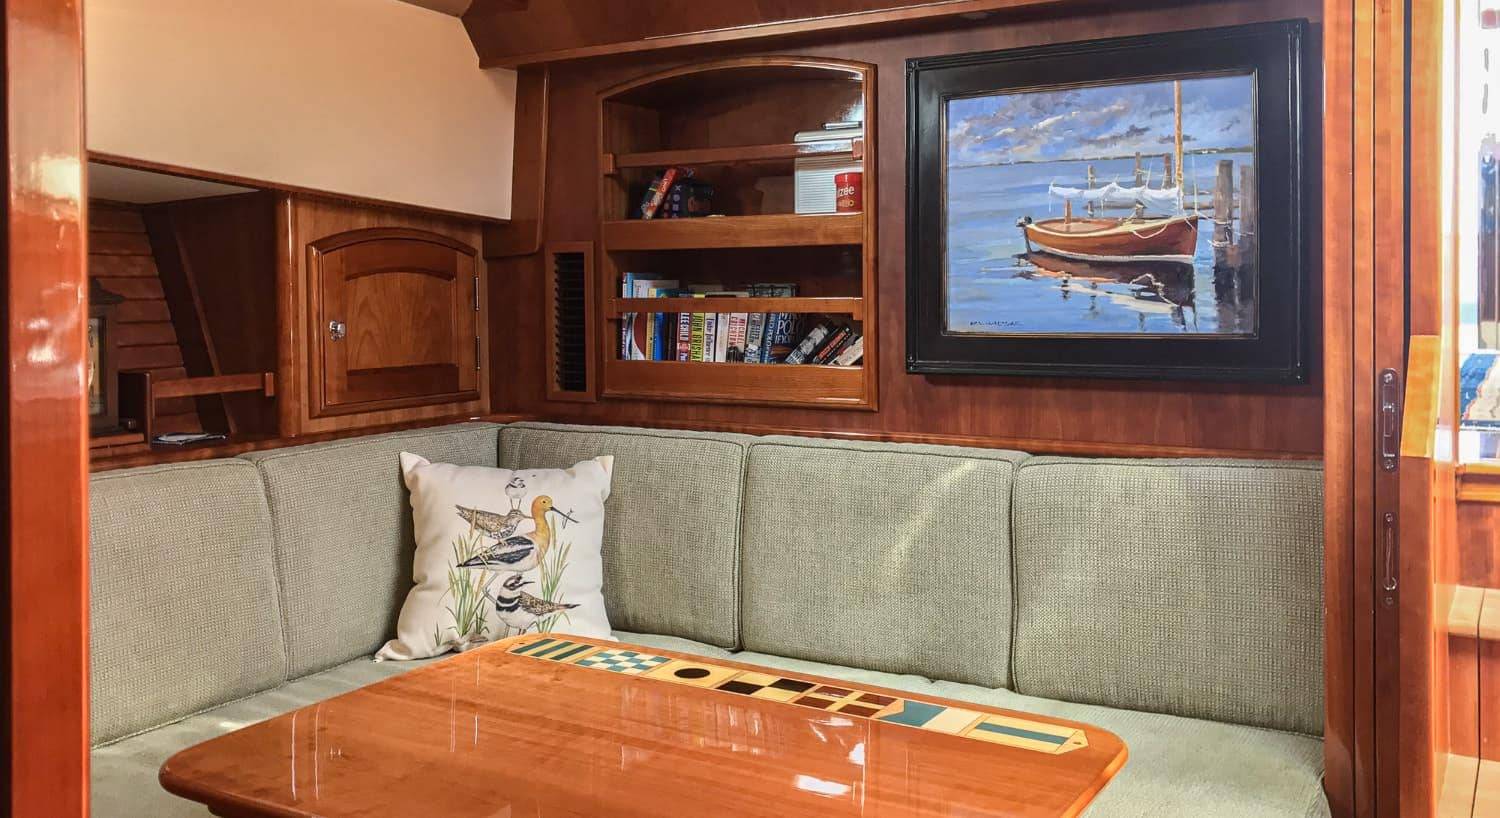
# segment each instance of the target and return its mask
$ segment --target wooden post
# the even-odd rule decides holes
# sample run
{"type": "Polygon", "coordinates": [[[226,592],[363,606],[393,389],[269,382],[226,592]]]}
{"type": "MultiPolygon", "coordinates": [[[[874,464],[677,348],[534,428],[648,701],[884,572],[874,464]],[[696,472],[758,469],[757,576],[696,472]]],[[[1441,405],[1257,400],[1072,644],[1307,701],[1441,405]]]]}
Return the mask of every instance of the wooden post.
{"type": "Polygon", "coordinates": [[[1233,242],[1234,200],[1233,160],[1219,160],[1213,199],[1213,217],[1214,225],[1213,236],[1214,262],[1216,268],[1227,269],[1234,265],[1229,251],[1233,242]]]}
{"type": "Polygon", "coordinates": [[[1064,199],[1064,220],[1065,224],[1070,224],[1072,220],[1072,212],[1071,199],[1064,199]]]}
{"type": "Polygon", "coordinates": [[[1173,172],[1173,157],[1169,154],[1163,156],[1163,174],[1161,186],[1163,190],[1168,189],[1172,186],[1173,172]]]}
{"type": "MultiPolygon", "coordinates": [[[[1087,166],[1087,188],[1091,190],[1095,188],[1096,182],[1096,176],[1094,166],[1091,164],[1087,166]]],[[[1096,215],[1095,203],[1091,200],[1086,202],[1086,212],[1088,216],[1092,218],[1096,215]]]]}
{"type": "Polygon", "coordinates": [[[1182,119],[1182,94],[1180,81],[1174,81],[1174,130],[1175,142],[1174,146],[1175,180],[1175,186],[1181,188],[1183,180],[1183,142],[1182,119]]]}
{"type": "Polygon", "coordinates": [[[1241,170],[1239,199],[1240,205],[1239,212],[1240,226],[1236,248],[1235,264],[1242,269],[1256,262],[1256,243],[1258,235],[1258,204],[1254,168],[1249,165],[1242,165],[1241,170]]]}
{"type": "Polygon", "coordinates": [[[1145,175],[1143,170],[1141,153],[1136,150],[1134,158],[1134,184],[1137,188],[1145,184],[1145,175]]]}

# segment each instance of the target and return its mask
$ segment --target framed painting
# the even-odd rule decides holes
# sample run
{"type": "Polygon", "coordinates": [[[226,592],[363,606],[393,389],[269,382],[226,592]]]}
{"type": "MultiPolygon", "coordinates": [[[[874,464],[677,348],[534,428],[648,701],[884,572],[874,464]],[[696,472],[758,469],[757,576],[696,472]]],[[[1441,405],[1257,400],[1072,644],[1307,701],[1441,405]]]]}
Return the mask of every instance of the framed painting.
{"type": "Polygon", "coordinates": [[[914,60],[908,61],[907,360],[911,372],[1290,382],[1305,381],[1308,281],[1302,187],[1302,20],[914,60]]]}

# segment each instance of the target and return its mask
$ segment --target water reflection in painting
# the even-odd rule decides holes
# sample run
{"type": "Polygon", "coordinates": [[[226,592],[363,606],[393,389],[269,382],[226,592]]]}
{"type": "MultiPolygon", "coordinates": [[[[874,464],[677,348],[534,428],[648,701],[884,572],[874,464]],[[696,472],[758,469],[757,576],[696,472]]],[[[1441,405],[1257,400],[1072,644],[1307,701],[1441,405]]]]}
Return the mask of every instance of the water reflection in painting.
{"type": "Polygon", "coordinates": [[[1257,270],[1253,76],[1246,74],[965,97],[948,101],[946,153],[946,331],[968,334],[1131,335],[1253,335],[1256,330],[1257,270]]]}

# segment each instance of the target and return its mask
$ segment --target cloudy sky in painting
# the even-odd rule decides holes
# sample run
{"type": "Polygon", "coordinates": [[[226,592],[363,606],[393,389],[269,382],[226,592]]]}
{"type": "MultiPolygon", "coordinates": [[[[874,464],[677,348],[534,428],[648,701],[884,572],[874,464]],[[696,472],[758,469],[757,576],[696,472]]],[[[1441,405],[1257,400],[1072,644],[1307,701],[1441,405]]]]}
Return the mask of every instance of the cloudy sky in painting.
{"type": "MultiPolygon", "coordinates": [[[[1174,111],[1172,81],[1097,86],[1053,91],[1007,93],[953,100],[948,103],[948,162],[949,166],[1109,158],[1141,154],[1158,155],[1172,151],[1174,111]]],[[[1253,146],[1253,77],[1249,74],[1182,81],[1184,148],[1189,151],[1253,146]]]]}

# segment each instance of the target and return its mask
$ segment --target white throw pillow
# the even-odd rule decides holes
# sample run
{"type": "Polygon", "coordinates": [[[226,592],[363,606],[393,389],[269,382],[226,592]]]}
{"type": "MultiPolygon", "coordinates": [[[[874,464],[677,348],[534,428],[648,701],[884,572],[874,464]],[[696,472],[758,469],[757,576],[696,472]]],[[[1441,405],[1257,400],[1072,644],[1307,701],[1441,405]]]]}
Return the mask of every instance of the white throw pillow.
{"type": "Polygon", "coordinates": [[[578,463],[570,469],[515,470],[434,463],[411,453],[400,453],[403,478],[411,496],[415,533],[414,584],[400,612],[396,637],[379,650],[376,658],[404,660],[435,656],[451,650],[461,651],[525,632],[555,632],[611,639],[603,598],[601,544],[613,457],[605,456],[578,463]]]}

